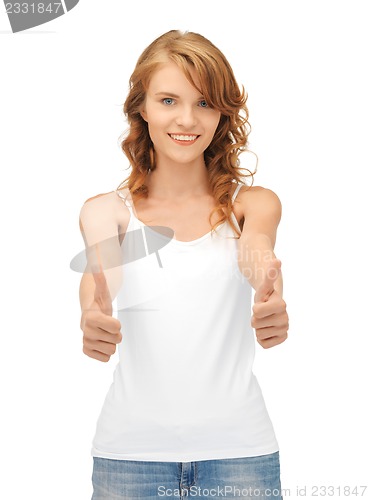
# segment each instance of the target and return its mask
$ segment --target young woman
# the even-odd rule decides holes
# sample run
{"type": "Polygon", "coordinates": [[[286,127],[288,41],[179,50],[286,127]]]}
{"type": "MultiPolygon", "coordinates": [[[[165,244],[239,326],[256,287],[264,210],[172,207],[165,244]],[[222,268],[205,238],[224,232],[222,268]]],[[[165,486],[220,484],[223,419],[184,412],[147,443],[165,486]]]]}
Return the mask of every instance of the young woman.
{"type": "Polygon", "coordinates": [[[271,190],[246,184],[237,157],[246,150],[249,131],[245,92],[238,87],[231,68],[223,54],[206,37],[190,32],[170,31],[157,39],[144,50],[130,79],[130,89],[124,108],[130,129],[121,143],[131,165],[131,174],[115,191],[95,196],[84,203],[80,215],[80,226],[87,249],[88,262],[80,287],[84,354],[106,363],[119,345],[119,361],[99,418],[93,444],[93,499],[149,499],[170,497],[247,498],[281,499],[279,448],[252,365],[255,351],[254,332],[260,345],[267,349],[287,339],[288,317],[282,294],[281,263],[273,252],[281,211],[280,199],[271,190]],[[118,318],[112,317],[112,301],[117,298],[118,318]],[[252,306],[252,288],[256,291],[252,306]]]}

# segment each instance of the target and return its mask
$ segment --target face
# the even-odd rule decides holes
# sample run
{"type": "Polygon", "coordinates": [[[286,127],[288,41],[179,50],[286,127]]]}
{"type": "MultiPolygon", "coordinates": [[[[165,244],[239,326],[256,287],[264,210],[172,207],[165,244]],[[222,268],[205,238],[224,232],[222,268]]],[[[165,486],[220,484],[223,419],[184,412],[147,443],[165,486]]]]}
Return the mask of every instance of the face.
{"type": "MultiPolygon", "coordinates": [[[[209,107],[201,94],[189,82],[180,68],[173,62],[166,62],[152,76],[141,115],[148,125],[149,133],[155,148],[157,163],[184,163],[203,162],[203,153],[211,142],[218,125],[221,115],[219,111],[209,107]]],[[[192,76],[194,81],[199,88],[198,79],[193,69],[192,76]]]]}

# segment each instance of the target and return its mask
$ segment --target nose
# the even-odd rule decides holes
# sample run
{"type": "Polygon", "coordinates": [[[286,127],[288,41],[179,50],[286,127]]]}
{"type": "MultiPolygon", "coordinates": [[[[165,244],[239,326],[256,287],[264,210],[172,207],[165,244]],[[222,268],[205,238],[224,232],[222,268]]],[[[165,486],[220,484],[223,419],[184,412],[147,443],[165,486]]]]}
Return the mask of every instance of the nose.
{"type": "Polygon", "coordinates": [[[197,124],[197,117],[195,111],[192,106],[187,105],[189,106],[182,106],[178,111],[178,113],[176,119],[176,124],[181,126],[186,129],[190,129],[197,124]]]}

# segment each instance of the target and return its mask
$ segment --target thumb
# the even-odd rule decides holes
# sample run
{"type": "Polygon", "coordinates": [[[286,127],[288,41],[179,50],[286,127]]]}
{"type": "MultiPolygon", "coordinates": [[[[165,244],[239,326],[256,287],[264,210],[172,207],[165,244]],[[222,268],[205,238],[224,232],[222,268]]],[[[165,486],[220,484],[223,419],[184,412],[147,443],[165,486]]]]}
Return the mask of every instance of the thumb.
{"type": "Polygon", "coordinates": [[[112,317],[112,302],[110,292],[107,285],[106,278],[101,267],[99,271],[95,270],[92,272],[95,283],[95,287],[94,300],[99,306],[102,312],[112,317]]]}
{"type": "Polygon", "coordinates": [[[281,265],[281,261],[278,259],[272,259],[270,262],[268,267],[266,271],[266,274],[260,285],[256,291],[254,299],[254,302],[266,302],[274,291],[274,284],[278,277],[280,273],[281,265]]]}

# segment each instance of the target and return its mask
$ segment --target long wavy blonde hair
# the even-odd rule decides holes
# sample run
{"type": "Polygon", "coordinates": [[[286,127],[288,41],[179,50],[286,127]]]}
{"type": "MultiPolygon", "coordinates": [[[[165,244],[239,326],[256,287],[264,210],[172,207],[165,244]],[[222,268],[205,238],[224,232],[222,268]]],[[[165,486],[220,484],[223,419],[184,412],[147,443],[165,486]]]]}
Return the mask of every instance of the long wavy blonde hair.
{"type": "Polygon", "coordinates": [[[210,188],[215,202],[215,207],[211,212],[209,218],[212,231],[227,219],[235,232],[240,235],[231,218],[231,194],[234,180],[246,184],[242,178],[251,176],[253,181],[254,172],[240,168],[239,155],[247,149],[248,138],[251,128],[248,120],[247,97],[243,85],[241,91],[236,81],[231,66],[221,51],[202,35],[195,33],[172,30],[157,38],[143,51],[129,80],[129,92],[124,104],[123,110],[129,125],[127,135],[119,137],[120,145],[128,159],[132,169],[130,175],[118,186],[117,190],[128,187],[134,202],[149,196],[149,190],[145,183],[146,176],[156,168],[154,146],[149,135],[147,122],[141,117],[140,112],[144,103],[151,77],[161,64],[170,60],[174,62],[181,68],[189,82],[202,94],[208,105],[221,112],[220,120],[212,141],[203,154],[208,174],[210,188]],[[194,69],[199,79],[200,89],[195,85],[190,72],[194,69]],[[221,219],[213,226],[211,219],[216,211],[221,219]],[[244,170],[250,173],[245,174],[244,170]]]}

